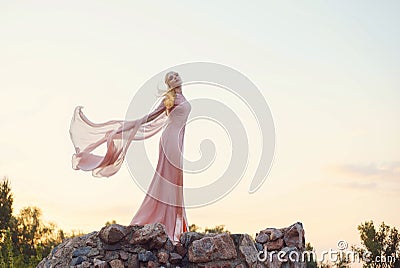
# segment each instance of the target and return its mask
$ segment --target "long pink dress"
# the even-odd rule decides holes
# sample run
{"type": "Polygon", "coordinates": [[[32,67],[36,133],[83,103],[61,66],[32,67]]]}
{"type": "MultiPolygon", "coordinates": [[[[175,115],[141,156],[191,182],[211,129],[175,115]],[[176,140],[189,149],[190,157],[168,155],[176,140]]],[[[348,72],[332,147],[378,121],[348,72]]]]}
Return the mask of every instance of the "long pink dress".
{"type": "MultiPolygon", "coordinates": [[[[188,231],[188,224],[185,212],[183,198],[183,149],[185,129],[186,122],[191,109],[190,103],[186,101],[185,97],[181,94],[176,94],[175,106],[172,108],[164,130],[161,136],[159,144],[159,157],[157,167],[145,198],[136,214],[129,225],[159,222],[165,224],[168,235],[172,241],[179,241],[181,233],[188,231]]],[[[166,108],[161,108],[157,111],[162,111],[166,108]]]]}
{"type": "Polygon", "coordinates": [[[169,116],[165,114],[166,109],[162,101],[152,112],[140,119],[131,121],[114,120],[98,124],[91,122],[81,111],[81,106],[76,107],[70,128],[70,135],[76,150],[72,159],[73,169],[88,171],[92,171],[93,176],[100,177],[109,177],[116,173],[120,168],[131,140],[142,140],[152,136],[163,129],[159,144],[159,155],[157,167],[145,197],[140,207],[131,221],[130,225],[141,225],[158,222],[164,224],[170,240],[176,243],[179,239],[181,234],[188,231],[188,223],[184,207],[183,192],[183,147],[186,121],[191,110],[191,105],[181,93],[177,93],[174,106],[169,111],[169,116]],[[92,151],[107,141],[107,150],[104,156],[94,154],[92,151]],[[122,132],[129,138],[122,138],[122,132]]]}

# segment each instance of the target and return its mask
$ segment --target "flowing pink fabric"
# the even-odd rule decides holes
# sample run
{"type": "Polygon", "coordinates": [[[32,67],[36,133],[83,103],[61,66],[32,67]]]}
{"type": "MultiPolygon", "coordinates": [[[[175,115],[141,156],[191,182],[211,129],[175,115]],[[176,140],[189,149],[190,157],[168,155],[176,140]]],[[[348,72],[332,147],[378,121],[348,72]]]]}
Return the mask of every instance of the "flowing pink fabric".
{"type": "Polygon", "coordinates": [[[130,225],[160,222],[165,225],[168,236],[175,244],[179,239],[181,234],[188,231],[188,224],[183,201],[183,146],[186,121],[191,110],[190,104],[183,95],[177,93],[174,106],[169,111],[169,115],[166,115],[166,109],[161,99],[159,99],[157,107],[149,114],[139,119],[130,121],[124,120],[113,120],[102,123],[93,123],[82,112],[82,106],[76,106],[70,127],[70,135],[76,151],[72,158],[72,166],[74,170],[92,171],[92,175],[96,177],[109,177],[116,173],[120,168],[130,144],[134,140],[143,140],[151,137],[163,129],[159,144],[159,157],[156,170],[145,197],[139,209],[131,221],[130,225]],[[106,142],[106,153],[102,155],[94,154],[93,151],[106,142]]]}

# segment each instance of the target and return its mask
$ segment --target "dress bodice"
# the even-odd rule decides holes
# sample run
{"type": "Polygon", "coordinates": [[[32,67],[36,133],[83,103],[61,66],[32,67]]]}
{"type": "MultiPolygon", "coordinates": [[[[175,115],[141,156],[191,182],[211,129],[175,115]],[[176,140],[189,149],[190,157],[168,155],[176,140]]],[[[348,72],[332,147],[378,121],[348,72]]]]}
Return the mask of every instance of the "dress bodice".
{"type": "Polygon", "coordinates": [[[175,98],[175,102],[173,107],[171,108],[169,116],[169,121],[172,123],[181,124],[185,124],[189,115],[191,110],[191,106],[190,104],[184,96],[183,94],[177,93],[175,98]]]}

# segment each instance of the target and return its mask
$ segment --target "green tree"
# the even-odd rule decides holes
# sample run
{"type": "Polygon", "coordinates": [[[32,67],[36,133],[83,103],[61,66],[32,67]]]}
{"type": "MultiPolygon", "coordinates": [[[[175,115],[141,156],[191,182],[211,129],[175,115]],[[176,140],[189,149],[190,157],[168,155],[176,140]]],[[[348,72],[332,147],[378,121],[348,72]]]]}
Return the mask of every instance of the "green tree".
{"type": "Polygon", "coordinates": [[[2,244],[1,245],[1,249],[2,261],[0,261],[4,266],[1,267],[13,267],[14,265],[14,248],[12,240],[11,232],[9,228],[4,232],[4,240],[2,244]]]}
{"type": "Polygon", "coordinates": [[[105,226],[108,226],[112,224],[116,224],[116,221],[114,220],[110,221],[107,221],[105,224],[105,226]]]}
{"type": "Polygon", "coordinates": [[[198,232],[200,229],[200,227],[195,225],[196,224],[191,224],[189,227],[189,231],[192,232],[198,232]]]}
{"type": "Polygon", "coordinates": [[[372,220],[361,224],[357,227],[360,234],[360,238],[362,243],[362,247],[353,247],[358,252],[360,256],[369,253],[368,258],[370,260],[365,260],[363,263],[363,267],[369,267],[378,268],[382,267],[386,268],[396,268],[400,267],[400,236],[398,231],[395,227],[391,228],[391,227],[382,222],[378,230],[376,229],[372,220]],[[384,262],[382,258],[386,258],[384,262]]]}
{"type": "Polygon", "coordinates": [[[24,256],[24,262],[29,264],[32,256],[37,256],[39,251],[42,256],[49,254],[52,247],[62,242],[64,238],[64,231],[57,231],[57,225],[51,222],[45,225],[41,219],[42,213],[40,209],[36,207],[26,207],[22,209],[17,217],[17,244],[19,252],[24,256]]]}
{"type": "MultiPolygon", "coordinates": [[[[308,260],[307,255],[305,260],[306,264],[306,267],[309,268],[317,268],[317,260],[316,260],[314,255],[310,254],[310,260],[308,260]]],[[[315,255],[315,251],[311,244],[311,243],[308,242],[307,241],[305,250],[308,252],[314,252],[315,255]]]]}
{"type": "Polygon", "coordinates": [[[6,267],[6,266],[5,257],[4,259],[1,249],[0,252],[0,268],[6,267]]]}
{"type": "Polygon", "coordinates": [[[72,229],[74,230],[70,230],[72,231],[68,233],[67,232],[66,237],[71,238],[84,235],[85,233],[80,230],[72,229]]]}
{"type": "Polygon", "coordinates": [[[337,256],[337,260],[333,263],[327,259],[318,261],[317,258],[316,260],[317,255],[314,248],[311,244],[311,243],[307,242],[306,244],[305,251],[310,253],[309,254],[310,259],[309,261],[306,254],[305,257],[306,267],[309,268],[333,268],[331,267],[340,268],[345,268],[350,267],[350,261],[346,256],[345,252],[339,252],[339,256],[337,256]],[[312,255],[311,252],[315,252],[312,255]]]}
{"type": "Polygon", "coordinates": [[[12,228],[11,224],[12,220],[13,207],[13,196],[11,192],[11,190],[10,181],[5,177],[0,183],[0,242],[2,239],[2,237],[5,232],[8,228],[12,228]]]}
{"type": "Polygon", "coordinates": [[[225,225],[219,225],[212,228],[207,228],[206,226],[204,234],[205,233],[221,233],[225,232],[230,233],[230,231],[226,230],[225,229],[225,225]]]}
{"type": "Polygon", "coordinates": [[[334,264],[336,268],[346,268],[350,267],[350,260],[348,256],[346,256],[346,252],[340,250],[338,258],[334,264]]]}
{"type": "Polygon", "coordinates": [[[332,265],[327,261],[323,261],[325,262],[321,262],[319,267],[322,268],[332,268],[332,265]]]}
{"type": "Polygon", "coordinates": [[[18,222],[17,231],[18,229],[18,240],[20,248],[20,252],[28,258],[32,255],[36,253],[35,246],[39,241],[41,239],[40,235],[41,231],[40,232],[41,225],[40,221],[41,213],[40,209],[33,207],[26,207],[21,210],[17,218],[18,222]]]}
{"type": "Polygon", "coordinates": [[[48,255],[52,249],[66,238],[70,236],[60,229],[58,229],[55,223],[44,223],[41,218],[42,214],[40,209],[36,207],[26,207],[20,210],[19,214],[15,217],[13,214],[13,195],[11,190],[10,181],[5,177],[0,183],[0,268],[13,267],[23,268],[34,267],[41,261],[43,257],[48,255]]]}

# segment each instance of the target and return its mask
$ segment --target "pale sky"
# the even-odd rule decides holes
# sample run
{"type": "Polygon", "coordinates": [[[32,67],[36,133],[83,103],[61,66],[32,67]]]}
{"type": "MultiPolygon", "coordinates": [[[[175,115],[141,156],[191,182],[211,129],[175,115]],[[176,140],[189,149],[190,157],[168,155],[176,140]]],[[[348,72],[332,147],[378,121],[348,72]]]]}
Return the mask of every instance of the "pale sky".
{"type": "MultiPolygon", "coordinates": [[[[10,178],[15,199],[14,208],[16,214],[22,207],[34,205],[42,209],[45,220],[54,222],[64,230],[78,229],[84,232],[99,230],[105,222],[113,219],[127,226],[145,196],[130,176],[126,165],[114,176],[107,179],[92,178],[89,172],[76,171],[71,168],[71,156],[75,152],[68,131],[74,107],[84,105],[86,115],[96,123],[114,119],[123,119],[133,96],[146,80],[165,69],[187,62],[206,61],[229,66],[241,72],[257,85],[272,111],[276,129],[276,149],[274,162],[267,180],[255,194],[247,194],[253,170],[225,198],[211,205],[186,211],[189,223],[205,228],[222,224],[233,233],[255,233],[267,227],[286,227],[297,221],[303,222],[307,241],[320,250],[335,248],[337,240],[344,239],[350,244],[360,244],[357,225],[372,219],[377,226],[382,222],[400,228],[400,217],[398,211],[400,184],[400,87],[400,38],[399,2],[395,1],[261,1],[257,2],[205,1],[194,3],[179,1],[136,3],[132,1],[0,1],[0,93],[1,105],[0,176],[10,178]]],[[[196,157],[202,136],[188,126],[185,139],[188,157],[196,157]]],[[[183,88],[186,98],[213,97],[210,89],[183,88]]],[[[153,138],[149,146],[157,153],[158,136],[153,138]]],[[[184,183],[194,184],[189,175],[184,175],[184,183]]],[[[210,130],[207,137],[212,139],[219,130],[210,130]]],[[[221,172],[222,161],[212,172],[221,172]]],[[[248,168],[258,163],[253,159],[248,168]]],[[[232,100],[232,107],[241,108],[232,100]]],[[[253,143],[251,148],[257,150],[257,144],[253,143]]]]}

